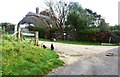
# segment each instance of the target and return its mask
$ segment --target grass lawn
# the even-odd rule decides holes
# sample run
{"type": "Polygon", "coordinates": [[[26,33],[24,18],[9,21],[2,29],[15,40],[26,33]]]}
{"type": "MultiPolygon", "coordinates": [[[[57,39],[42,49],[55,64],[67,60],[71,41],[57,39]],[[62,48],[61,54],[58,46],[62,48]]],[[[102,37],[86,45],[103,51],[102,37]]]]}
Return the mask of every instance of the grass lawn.
{"type": "MultiPolygon", "coordinates": [[[[91,42],[81,41],[68,41],[64,40],[66,41],[60,40],[56,40],[58,41],[54,41],[56,42],[68,44],[72,44],[83,45],[89,45],[102,46],[120,46],[120,44],[104,44],[95,42],[91,42]]],[[[54,42],[49,39],[47,39],[39,38],[40,42],[41,41],[54,42]]],[[[35,37],[33,37],[24,37],[26,38],[30,38],[28,39],[33,38],[35,37]]]]}
{"type": "MultiPolygon", "coordinates": [[[[96,45],[101,46],[101,43],[96,43],[88,42],[76,41],[69,41],[57,40],[58,41],[54,41],[57,42],[62,43],[71,44],[84,45],[96,45]]],[[[54,42],[49,39],[47,39],[39,38],[40,42],[41,41],[54,42]]],[[[30,39],[35,37],[30,37],[24,36],[24,37],[30,39]]]]}
{"type": "Polygon", "coordinates": [[[3,36],[2,45],[2,51],[0,51],[1,54],[2,52],[2,74],[5,75],[44,75],[48,73],[53,70],[53,69],[63,65],[64,64],[63,61],[60,60],[58,54],[54,51],[48,49],[44,49],[29,43],[23,42],[18,43],[17,41],[13,40],[12,39],[10,36],[6,35],[3,36]]]}
{"type": "MultiPolygon", "coordinates": [[[[80,41],[69,41],[57,40],[58,41],[54,41],[56,42],[68,44],[72,44],[81,45],[89,45],[102,46],[120,46],[120,44],[114,44],[110,43],[112,44],[106,43],[107,44],[103,43],[105,44],[99,43],[88,42],[82,41],[84,42],[80,41]]],[[[48,39],[43,39],[41,38],[38,40],[43,41],[52,42],[54,42],[48,39]]]]}
{"type": "Polygon", "coordinates": [[[57,40],[59,41],[55,41],[57,42],[69,44],[73,44],[82,45],[102,45],[99,43],[94,43],[88,42],[76,41],[65,41],[57,40]]]}
{"type": "MultiPolygon", "coordinates": [[[[84,45],[98,45],[98,46],[102,44],[100,43],[94,43],[88,42],[76,41],[69,41],[58,40],[54,42],[58,42],[61,43],[71,44],[84,45]]],[[[43,41],[53,42],[54,41],[52,41],[48,39],[43,39],[41,38],[38,40],[43,41]]]]}

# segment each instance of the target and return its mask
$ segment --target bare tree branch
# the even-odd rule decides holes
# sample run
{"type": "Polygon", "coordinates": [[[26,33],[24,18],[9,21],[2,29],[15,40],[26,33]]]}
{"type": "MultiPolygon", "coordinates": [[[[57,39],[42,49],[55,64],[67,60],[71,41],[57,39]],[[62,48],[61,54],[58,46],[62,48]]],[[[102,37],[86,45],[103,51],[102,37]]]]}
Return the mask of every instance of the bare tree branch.
{"type": "Polygon", "coordinates": [[[65,1],[60,0],[55,2],[56,1],[50,0],[51,1],[45,0],[45,4],[49,7],[51,13],[51,17],[54,16],[57,18],[56,23],[56,25],[57,23],[59,27],[62,28],[65,26],[65,21],[68,10],[67,7],[68,9],[67,3],[63,2],[65,1]]]}

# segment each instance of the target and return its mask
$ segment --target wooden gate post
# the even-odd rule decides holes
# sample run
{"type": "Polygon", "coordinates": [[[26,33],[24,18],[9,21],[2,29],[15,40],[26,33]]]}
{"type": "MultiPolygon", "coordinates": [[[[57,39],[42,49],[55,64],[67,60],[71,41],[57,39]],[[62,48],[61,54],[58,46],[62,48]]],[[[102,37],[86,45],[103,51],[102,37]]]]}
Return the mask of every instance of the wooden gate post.
{"type": "Polygon", "coordinates": [[[38,36],[39,34],[37,30],[35,33],[35,45],[38,45],[38,36]]]}
{"type": "Polygon", "coordinates": [[[17,37],[17,33],[16,32],[18,32],[17,29],[17,25],[15,25],[14,28],[14,33],[16,33],[14,36],[16,39],[17,37]]]}
{"type": "Polygon", "coordinates": [[[111,41],[111,36],[109,39],[109,44],[111,41]]]}
{"type": "Polygon", "coordinates": [[[5,26],[3,26],[3,31],[5,34],[5,26]]]}
{"type": "Polygon", "coordinates": [[[19,26],[18,31],[18,39],[20,42],[21,38],[21,30],[19,26]]]}

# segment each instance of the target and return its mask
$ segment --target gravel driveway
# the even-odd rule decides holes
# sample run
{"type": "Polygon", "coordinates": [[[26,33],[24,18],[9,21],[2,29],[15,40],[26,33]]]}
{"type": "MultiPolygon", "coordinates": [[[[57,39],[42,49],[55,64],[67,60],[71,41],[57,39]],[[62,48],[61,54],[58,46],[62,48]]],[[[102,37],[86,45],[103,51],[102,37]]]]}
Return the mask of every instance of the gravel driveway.
{"type": "MultiPolygon", "coordinates": [[[[55,47],[55,49],[59,55],[61,59],[65,62],[65,65],[62,67],[60,67],[54,70],[50,73],[48,74],[51,75],[118,75],[118,46],[94,46],[78,45],[69,44],[57,43],[53,42],[54,47],[55,47]]],[[[45,45],[49,48],[50,48],[50,45],[52,42],[47,42],[39,41],[39,43],[43,43],[45,45]]]]}

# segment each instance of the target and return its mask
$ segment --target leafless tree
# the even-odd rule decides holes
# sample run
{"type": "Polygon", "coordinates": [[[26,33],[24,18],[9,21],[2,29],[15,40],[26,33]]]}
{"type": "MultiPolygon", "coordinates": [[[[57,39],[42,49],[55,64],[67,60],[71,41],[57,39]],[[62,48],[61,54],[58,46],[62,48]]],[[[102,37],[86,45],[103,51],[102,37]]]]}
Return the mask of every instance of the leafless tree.
{"type": "Polygon", "coordinates": [[[55,21],[57,26],[62,29],[65,27],[65,22],[68,11],[68,8],[67,3],[61,0],[57,1],[49,0],[51,1],[45,0],[45,4],[49,7],[50,11],[50,17],[52,18],[54,16],[58,19],[55,21]]]}

